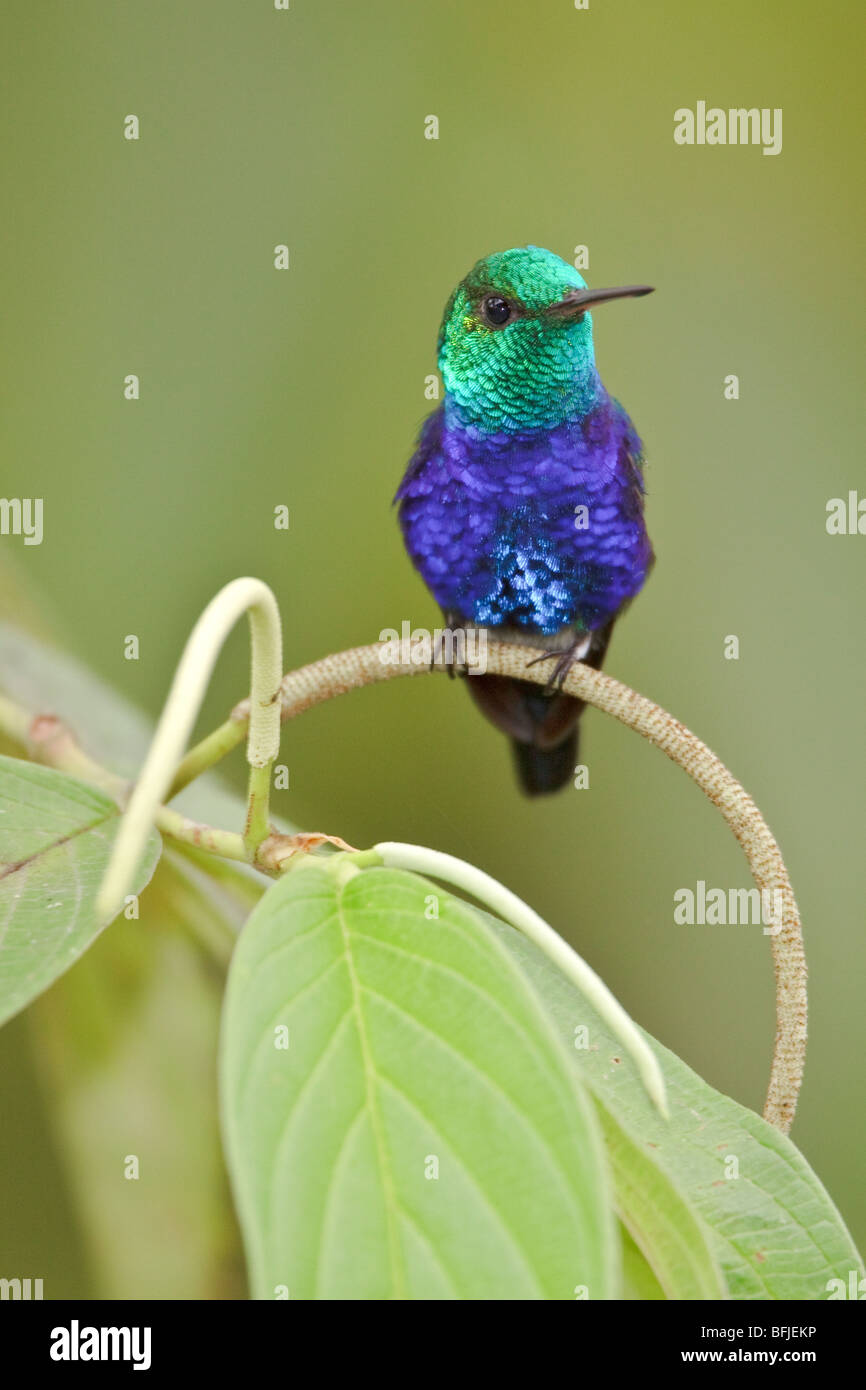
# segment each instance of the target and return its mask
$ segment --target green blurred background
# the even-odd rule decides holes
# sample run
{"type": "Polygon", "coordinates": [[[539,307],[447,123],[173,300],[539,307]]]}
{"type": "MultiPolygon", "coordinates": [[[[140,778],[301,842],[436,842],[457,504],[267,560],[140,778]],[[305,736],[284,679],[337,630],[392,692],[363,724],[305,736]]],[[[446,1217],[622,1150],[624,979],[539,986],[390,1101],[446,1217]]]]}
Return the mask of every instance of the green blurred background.
{"type": "MultiPolygon", "coordinates": [[[[811,1049],[795,1137],[863,1243],[866,1201],[862,1180],[864,1015],[862,537],[827,536],[825,503],[863,484],[861,414],[862,226],[862,7],[853,3],[696,6],[688,0],[533,3],[291,0],[291,9],[225,0],[82,1],[38,7],[11,0],[4,7],[2,183],[6,197],[0,420],[4,495],[46,499],[42,547],[3,538],[2,555],[65,644],[131,700],[155,716],[190,624],[220,584],[244,572],[272,584],[283,609],[287,666],[375,639],[383,627],[437,624],[438,613],[403,552],[391,500],[424,414],[440,314],[452,286],[481,254],[533,241],[566,256],[588,244],[590,284],[650,282],[658,293],[596,315],[596,347],[604,381],[629,409],[647,445],[648,523],[659,560],[647,588],[618,628],[606,666],[699,732],[752,793],[782,844],[803,914],[811,976],[811,1049]],[[674,145],[673,111],[697,104],[784,108],[784,152],[674,145]],[[126,374],[141,376],[141,400],[123,400],[126,374]],[[123,660],[123,637],[140,636],[141,660],[123,660]],[[291,269],[273,269],[273,246],[290,246],[291,269]],[[122,138],[126,114],[140,117],[141,139],[122,138]],[[726,374],[740,376],[740,400],[723,399],[726,374]],[[725,635],[740,637],[740,660],[723,659],[725,635]],[[292,512],[287,534],[271,524],[279,503],[292,512]],[[426,115],[439,116],[439,141],[423,138],[426,115]]],[[[719,1088],[760,1110],[774,1029],[769,943],[756,927],[675,927],[672,895],[679,886],[747,886],[747,867],[720,818],[679,770],[633,734],[590,710],[582,739],[592,787],[533,805],[517,794],[505,743],[476,713],[461,686],[438,677],[369,689],[310,713],[283,735],[292,789],[277,794],[277,810],[298,824],[365,845],[389,837],[458,853],[505,880],[572,940],[638,1020],[719,1088]]],[[[83,1292],[76,1231],[48,1130],[34,1101],[19,1020],[0,1041],[6,1211],[2,1264],[50,1265],[56,1292],[83,1292]]],[[[245,691],[245,632],[231,638],[199,724],[203,732],[245,691]]]]}

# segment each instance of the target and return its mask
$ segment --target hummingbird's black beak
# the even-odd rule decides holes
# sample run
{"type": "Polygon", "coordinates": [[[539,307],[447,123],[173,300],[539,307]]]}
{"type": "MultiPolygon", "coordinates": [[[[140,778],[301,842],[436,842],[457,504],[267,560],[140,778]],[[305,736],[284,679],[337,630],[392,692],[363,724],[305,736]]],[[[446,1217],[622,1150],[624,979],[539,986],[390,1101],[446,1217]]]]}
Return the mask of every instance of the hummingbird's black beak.
{"type": "Polygon", "coordinates": [[[637,285],[611,288],[588,289],[576,289],[567,293],[562,300],[550,306],[545,310],[547,314],[567,319],[579,319],[586,310],[597,304],[612,300],[628,297],[641,297],[653,292],[653,287],[637,285]]]}

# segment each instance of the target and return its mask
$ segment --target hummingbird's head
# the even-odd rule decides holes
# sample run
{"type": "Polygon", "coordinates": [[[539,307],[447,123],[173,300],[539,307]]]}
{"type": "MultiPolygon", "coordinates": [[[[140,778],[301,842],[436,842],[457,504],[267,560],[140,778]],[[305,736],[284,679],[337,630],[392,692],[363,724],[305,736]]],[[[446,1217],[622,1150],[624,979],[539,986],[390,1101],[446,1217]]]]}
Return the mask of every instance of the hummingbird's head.
{"type": "Polygon", "coordinates": [[[438,343],[438,361],[445,388],[468,421],[491,433],[553,427],[590,409],[600,389],[594,355],[590,306],[611,299],[650,293],[650,287],[632,286],[591,291],[574,267],[546,249],[530,246],[494,254],[479,261],[455,290],[445,310],[438,343]]]}

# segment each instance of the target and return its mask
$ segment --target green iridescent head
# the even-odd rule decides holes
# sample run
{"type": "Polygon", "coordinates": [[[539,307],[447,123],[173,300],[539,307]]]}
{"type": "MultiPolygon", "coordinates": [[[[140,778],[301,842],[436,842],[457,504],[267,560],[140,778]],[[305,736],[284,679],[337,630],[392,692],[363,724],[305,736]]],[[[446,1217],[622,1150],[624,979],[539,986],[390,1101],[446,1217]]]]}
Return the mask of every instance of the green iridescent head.
{"type": "Polygon", "coordinates": [[[546,249],[530,246],[494,254],[479,261],[455,290],[446,308],[439,336],[438,361],[445,388],[465,419],[489,433],[552,427],[591,409],[600,389],[594,355],[591,317],[588,306],[605,300],[648,293],[649,287],[637,286],[590,291],[577,269],[546,249]]]}

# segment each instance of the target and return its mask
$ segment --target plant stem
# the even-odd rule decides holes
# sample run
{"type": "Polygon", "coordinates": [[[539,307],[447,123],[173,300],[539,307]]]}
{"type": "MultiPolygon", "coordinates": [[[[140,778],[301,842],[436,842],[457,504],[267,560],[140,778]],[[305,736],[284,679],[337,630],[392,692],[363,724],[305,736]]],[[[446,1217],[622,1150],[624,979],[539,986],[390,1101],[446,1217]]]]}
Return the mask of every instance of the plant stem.
{"type": "Polygon", "coordinates": [[[243,836],[238,833],[220,829],[194,821],[169,808],[160,807],[155,814],[154,822],[159,830],[173,840],[180,841],[226,859],[243,861],[249,858],[243,836]]]}
{"type": "Polygon", "coordinates": [[[63,720],[54,715],[34,715],[7,697],[0,695],[0,731],[24,748],[32,760],[88,782],[102,789],[120,803],[125,803],[129,790],[129,782],[97,763],[82,750],[73,732],[63,720]]]}
{"type": "Polygon", "coordinates": [[[269,809],[270,782],[273,765],[272,761],[262,767],[251,767],[249,775],[247,816],[243,836],[243,840],[248,860],[254,863],[260,846],[269,835],[270,829],[268,817],[269,809]]]}
{"type": "Polygon", "coordinates": [[[249,720],[247,716],[240,721],[230,718],[192,748],[181,760],[165,799],[169,802],[190,783],[242,743],[247,733],[249,720]]]}

